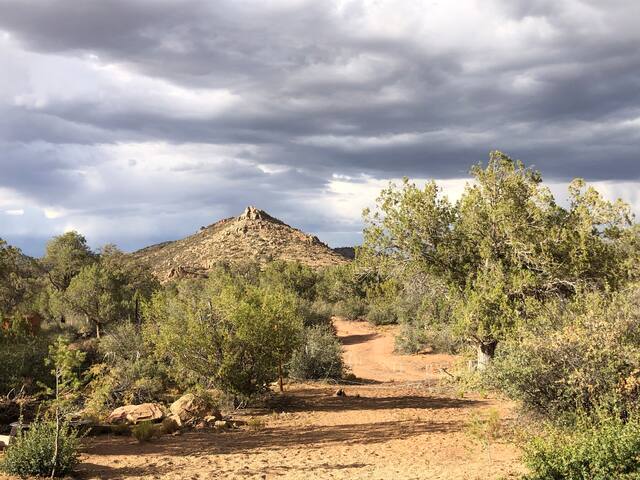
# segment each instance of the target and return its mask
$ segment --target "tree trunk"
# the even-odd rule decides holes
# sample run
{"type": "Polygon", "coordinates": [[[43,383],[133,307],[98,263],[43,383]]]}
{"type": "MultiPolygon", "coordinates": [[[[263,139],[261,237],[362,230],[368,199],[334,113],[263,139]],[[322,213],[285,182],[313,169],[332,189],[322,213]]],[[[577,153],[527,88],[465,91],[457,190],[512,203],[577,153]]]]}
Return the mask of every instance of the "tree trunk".
{"type": "Polygon", "coordinates": [[[279,360],[278,365],[279,386],[279,391],[282,393],[284,391],[283,384],[283,375],[282,362],[283,361],[279,360]]]}
{"type": "Polygon", "coordinates": [[[480,342],[477,346],[477,369],[481,371],[486,369],[491,362],[494,356],[496,347],[498,343],[497,340],[489,340],[480,342]]]}
{"type": "Polygon", "coordinates": [[[101,335],[100,323],[98,322],[96,322],[96,338],[99,339],[100,339],[101,335]]]}

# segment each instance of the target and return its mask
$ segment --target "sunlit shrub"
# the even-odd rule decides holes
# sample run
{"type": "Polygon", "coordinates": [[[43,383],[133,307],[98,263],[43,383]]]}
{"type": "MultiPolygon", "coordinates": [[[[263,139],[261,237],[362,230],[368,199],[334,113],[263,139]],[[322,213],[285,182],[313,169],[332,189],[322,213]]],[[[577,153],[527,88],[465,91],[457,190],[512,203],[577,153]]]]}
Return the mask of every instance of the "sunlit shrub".
{"type": "Polygon", "coordinates": [[[64,476],[72,472],[74,468],[79,462],[79,456],[78,452],[79,440],[76,432],[70,429],[68,425],[63,425],[56,436],[56,425],[54,421],[38,421],[31,424],[29,430],[21,430],[6,450],[0,464],[0,469],[6,473],[23,477],[30,476],[49,476],[53,473],[57,476],[64,476]],[[57,448],[56,462],[54,460],[54,453],[57,440],[57,448]]]}

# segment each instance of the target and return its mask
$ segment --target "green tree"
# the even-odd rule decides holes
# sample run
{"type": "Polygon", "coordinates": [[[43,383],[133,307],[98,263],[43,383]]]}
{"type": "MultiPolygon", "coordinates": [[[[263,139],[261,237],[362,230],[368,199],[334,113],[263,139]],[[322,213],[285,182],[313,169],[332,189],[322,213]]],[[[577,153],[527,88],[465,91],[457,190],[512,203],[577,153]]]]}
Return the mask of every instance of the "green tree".
{"type": "Polygon", "coordinates": [[[33,301],[39,290],[40,286],[37,281],[37,273],[34,261],[22,254],[20,250],[7,244],[4,240],[0,239],[0,322],[16,313],[25,313],[16,311],[19,310],[25,311],[30,309],[33,301]]]}
{"type": "Polygon", "coordinates": [[[43,266],[52,285],[55,290],[62,292],[66,290],[75,276],[79,273],[82,268],[92,264],[97,260],[96,254],[92,252],[87,243],[85,237],[75,231],[71,231],[55,237],[47,244],[45,255],[42,261],[43,266]]]}
{"type": "Polygon", "coordinates": [[[462,299],[456,309],[456,325],[458,332],[478,347],[478,368],[483,368],[494,354],[497,343],[521,322],[529,320],[545,299],[572,296],[581,288],[615,289],[626,282],[625,267],[628,263],[628,241],[624,241],[631,224],[629,207],[620,201],[608,202],[581,180],[573,181],[569,190],[571,201],[568,210],[559,206],[537,172],[499,152],[492,152],[487,166],[476,165],[470,170],[473,178],[456,204],[451,204],[433,181],[421,189],[405,179],[401,187],[393,185],[381,192],[375,212],[365,211],[364,243],[358,261],[375,266],[393,277],[405,271],[422,272],[443,279],[462,299]]]}
{"type": "Polygon", "coordinates": [[[198,290],[178,287],[177,292],[164,291],[156,293],[151,301],[145,305],[146,333],[156,348],[157,354],[169,360],[173,377],[182,383],[212,385],[234,394],[250,395],[264,389],[277,378],[298,344],[302,325],[294,294],[282,289],[262,288],[231,277],[217,276],[208,281],[204,287],[198,290]]]}
{"type": "MultiPolygon", "coordinates": [[[[46,363],[53,367],[51,373],[55,380],[55,386],[53,390],[46,388],[47,393],[55,395],[51,406],[55,424],[55,429],[53,437],[53,452],[51,464],[51,478],[55,477],[60,464],[61,440],[65,442],[68,434],[68,426],[65,422],[66,416],[72,412],[80,396],[79,389],[81,384],[78,372],[85,357],[84,353],[76,349],[69,348],[69,342],[61,335],[50,348],[50,354],[46,363]]],[[[67,456],[65,447],[65,458],[67,456]]]]}
{"type": "Polygon", "coordinates": [[[84,318],[86,322],[95,329],[96,337],[100,338],[101,332],[105,325],[117,321],[128,320],[134,323],[139,323],[140,317],[140,301],[150,298],[152,293],[159,285],[152,275],[146,269],[129,259],[114,246],[109,245],[104,248],[97,261],[83,267],[72,279],[62,295],[66,310],[70,313],[84,318]]]}

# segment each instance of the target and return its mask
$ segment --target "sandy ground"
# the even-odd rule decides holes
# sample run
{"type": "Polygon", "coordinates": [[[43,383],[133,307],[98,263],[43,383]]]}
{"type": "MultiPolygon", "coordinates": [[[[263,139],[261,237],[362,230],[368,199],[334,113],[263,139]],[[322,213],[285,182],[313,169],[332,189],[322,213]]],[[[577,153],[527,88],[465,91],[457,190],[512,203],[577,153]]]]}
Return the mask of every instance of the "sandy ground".
{"type": "Polygon", "coordinates": [[[517,478],[522,471],[518,450],[507,442],[497,441],[482,449],[467,432],[468,419],[496,408],[503,423],[509,423],[513,415],[513,405],[493,399],[437,394],[433,384],[441,373],[439,369],[451,365],[455,358],[444,355],[405,356],[393,354],[393,329],[377,330],[365,323],[335,320],[337,331],[345,346],[345,357],[355,375],[370,381],[365,384],[343,386],[347,397],[332,396],[337,386],[325,384],[289,385],[281,405],[273,411],[260,413],[266,424],[256,432],[246,428],[226,432],[194,431],[178,436],[166,436],[147,444],[139,444],[130,437],[96,437],[86,439],[79,475],[85,479],[310,479],[428,479],[459,480],[517,478]]]}

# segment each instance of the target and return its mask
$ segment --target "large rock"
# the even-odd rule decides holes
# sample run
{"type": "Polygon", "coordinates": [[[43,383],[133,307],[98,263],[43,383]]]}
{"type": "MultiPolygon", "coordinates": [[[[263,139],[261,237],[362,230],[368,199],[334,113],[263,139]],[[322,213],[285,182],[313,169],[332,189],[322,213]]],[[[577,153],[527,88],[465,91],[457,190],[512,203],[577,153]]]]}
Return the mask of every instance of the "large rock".
{"type": "Polygon", "coordinates": [[[213,408],[204,400],[193,394],[186,394],[181,397],[170,406],[170,411],[172,415],[172,418],[177,419],[180,425],[193,425],[204,419],[205,417],[212,416],[221,419],[222,417],[220,413],[217,409],[213,408]]]}
{"type": "Polygon", "coordinates": [[[136,424],[145,421],[156,421],[160,420],[164,417],[164,413],[162,409],[159,405],[152,403],[146,403],[138,405],[127,405],[116,409],[111,413],[107,419],[107,423],[114,424],[136,424]]]}

